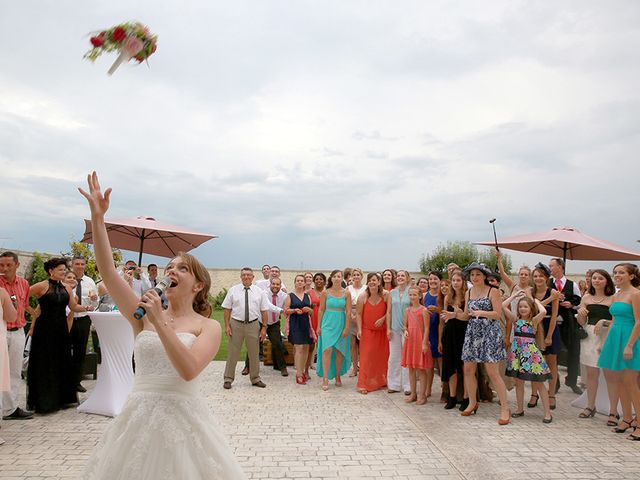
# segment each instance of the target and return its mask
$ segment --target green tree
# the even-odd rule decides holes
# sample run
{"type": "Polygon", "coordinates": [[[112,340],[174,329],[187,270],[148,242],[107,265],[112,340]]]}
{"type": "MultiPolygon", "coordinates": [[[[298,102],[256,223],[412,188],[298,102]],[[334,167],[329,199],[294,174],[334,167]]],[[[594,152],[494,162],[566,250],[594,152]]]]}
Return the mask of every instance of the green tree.
{"type": "MultiPolygon", "coordinates": [[[[497,272],[497,263],[495,255],[492,249],[479,251],[477,247],[467,241],[458,241],[452,242],[450,241],[445,244],[438,245],[432,253],[423,255],[420,261],[420,266],[421,272],[425,274],[433,270],[442,272],[446,275],[447,265],[450,263],[455,263],[463,268],[474,261],[483,263],[493,270],[497,272]]],[[[512,264],[511,259],[508,254],[503,254],[503,260],[505,269],[509,274],[512,264]]]]}

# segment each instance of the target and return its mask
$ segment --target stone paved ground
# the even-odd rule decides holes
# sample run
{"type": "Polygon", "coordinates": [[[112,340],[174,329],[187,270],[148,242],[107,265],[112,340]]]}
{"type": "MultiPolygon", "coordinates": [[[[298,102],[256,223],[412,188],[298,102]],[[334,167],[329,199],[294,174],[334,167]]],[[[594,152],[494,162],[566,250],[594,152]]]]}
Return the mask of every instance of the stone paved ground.
{"type": "MultiPolygon", "coordinates": [[[[344,378],[344,387],[323,392],[317,377],[307,386],[296,386],[294,375],[284,378],[263,367],[263,378],[268,385],[266,389],[250,388],[248,378],[239,376],[229,392],[221,388],[224,363],[215,362],[205,371],[203,389],[248,477],[284,479],[389,478],[401,480],[428,479],[636,479],[640,479],[640,445],[610,432],[603,416],[585,420],[576,419],[578,411],[567,404],[576,397],[564,387],[558,395],[558,405],[552,425],[542,425],[542,408],[527,410],[526,415],[507,426],[497,426],[498,404],[481,404],[477,416],[462,418],[457,410],[445,411],[435,397],[427,406],[406,405],[402,394],[372,393],[364,397],[356,392],[354,378],[344,378]]],[[[110,419],[93,415],[80,414],[72,409],[27,421],[4,421],[0,433],[7,443],[0,447],[0,479],[33,479],[78,477],[88,456],[110,419]]],[[[94,382],[85,380],[85,385],[91,388],[94,382]]],[[[514,392],[510,392],[510,400],[514,402],[514,392]]]]}

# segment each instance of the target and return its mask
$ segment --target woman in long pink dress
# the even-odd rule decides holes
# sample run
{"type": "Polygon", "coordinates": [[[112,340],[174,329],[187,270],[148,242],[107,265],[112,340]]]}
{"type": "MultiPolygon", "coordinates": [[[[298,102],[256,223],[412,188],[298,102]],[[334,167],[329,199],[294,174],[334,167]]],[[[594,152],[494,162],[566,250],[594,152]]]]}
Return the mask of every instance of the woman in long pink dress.
{"type": "Polygon", "coordinates": [[[358,391],[363,394],[386,387],[389,351],[389,339],[390,327],[388,323],[386,313],[389,293],[383,289],[381,275],[373,272],[367,275],[367,287],[365,291],[358,299],[356,307],[357,337],[360,343],[360,366],[357,385],[358,391]]]}

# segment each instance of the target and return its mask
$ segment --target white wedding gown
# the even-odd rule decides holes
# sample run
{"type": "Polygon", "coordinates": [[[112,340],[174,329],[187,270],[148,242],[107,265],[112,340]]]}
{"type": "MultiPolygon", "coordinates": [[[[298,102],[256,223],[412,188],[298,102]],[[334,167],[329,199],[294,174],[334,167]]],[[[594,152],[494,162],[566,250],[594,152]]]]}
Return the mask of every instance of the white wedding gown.
{"type": "MultiPolygon", "coordinates": [[[[136,337],[134,346],[136,369],[134,385],[120,415],[113,420],[89,460],[83,479],[125,480],[196,479],[226,479],[233,480],[246,478],[235,459],[204,400],[200,395],[198,378],[188,383],[180,378],[172,365],[156,332],[144,330],[136,337]]],[[[192,333],[179,332],[177,337],[190,348],[196,338],[192,333]]]]}

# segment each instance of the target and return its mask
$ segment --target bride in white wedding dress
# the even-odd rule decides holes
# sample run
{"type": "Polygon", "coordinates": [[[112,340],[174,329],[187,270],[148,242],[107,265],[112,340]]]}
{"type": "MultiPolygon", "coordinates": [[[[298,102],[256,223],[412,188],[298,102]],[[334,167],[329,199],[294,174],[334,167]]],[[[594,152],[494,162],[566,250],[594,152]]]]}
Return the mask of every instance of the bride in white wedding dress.
{"type": "Polygon", "coordinates": [[[139,298],[115,270],[104,220],[109,204],[111,188],[102,193],[95,171],[88,178],[89,192],[79,189],[89,202],[97,266],[108,290],[121,312],[131,323],[135,337],[134,349],[136,369],[133,389],[120,415],[113,420],[89,460],[83,479],[135,480],[158,479],[241,479],[245,478],[199,391],[197,377],[215,355],[220,345],[221,329],[218,323],[200,315],[208,306],[207,297],[211,282],[208,272],[195,257],[181,253],[169,263],[164,273],[173,281],[165,293],[169,302],[168,310],[163,310],[160,298],[153,289],[139,298]],[[147,312],[141,320],[136,320],[132,313],[141,305],[147,312]]]}

